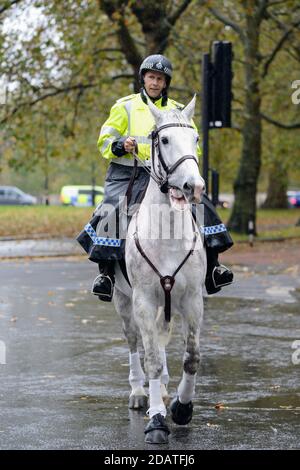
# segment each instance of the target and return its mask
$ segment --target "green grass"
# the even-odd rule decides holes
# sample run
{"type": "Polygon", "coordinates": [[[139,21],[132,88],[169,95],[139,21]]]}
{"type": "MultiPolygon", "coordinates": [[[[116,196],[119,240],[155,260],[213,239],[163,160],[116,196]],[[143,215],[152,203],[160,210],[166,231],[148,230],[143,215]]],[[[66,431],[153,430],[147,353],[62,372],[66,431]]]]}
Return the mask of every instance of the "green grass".
{"type": "MultiPolygon", "coordinates": [[[[41,236],[53,238],[56,237],[69,237],[74,238],[83,228],[92,216],[93,208],[81,208],[62,206],[0,206],[0,237],[37,237],[41,236]]],[[[270,239],[300,237],[300,227],[294,226],[300,217],[300,210],[296,209],[289,209],[285,210],[259,210],[257,216],[258,240],[267,238],[270,239]]],[[[226,224],[231,212],[225,209],[222,209],[217,211],[226,224]]],[[[234,241],[242,241],[248,239],[247,235],[243,235],[232,233],[234,241]]]]}
{"type": "Polygon", "coordinates": [[[88,222],[92,215],[93,208],[79,208],[64,206],[0,206],[0,237],[18,236],[23,237],[36,236],[47,236],[51,238],[58,237],[74,237],[83,229],[84,225],[88,222]]]}

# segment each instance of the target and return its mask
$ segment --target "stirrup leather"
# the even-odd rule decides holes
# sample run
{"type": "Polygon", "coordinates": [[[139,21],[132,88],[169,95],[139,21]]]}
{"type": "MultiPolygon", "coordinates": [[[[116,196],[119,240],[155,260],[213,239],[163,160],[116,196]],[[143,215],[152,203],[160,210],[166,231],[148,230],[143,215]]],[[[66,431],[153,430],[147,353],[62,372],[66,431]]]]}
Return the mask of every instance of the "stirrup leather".
{"type": "Polygon", "coordinates": [[[100,274],[94,279],[93,284],[91,289],[91,293],[94,295],[104,297],[111,299],[113,294],[114,285],[111,279],[108,275],[102,274],[100,274]],[[95,285],[100,279],[104,279],[105,278],[109,281],[110,285],[110,292],[108,293],[100,293],[95,291],[95,285]]]}
{"type": "Polygon", "coordinates": [[[215,277],[215,273],[219,271],[221,267],[222,269],[223,267],[223,272],[220,273],[220,275],[227,271],[233,276],[231,270],[229,269],[224,265],[220,264],[219,266],[215,266],[212,272],[212,278],[213,284],[215,288],[220,288],[229,285],[233,282],[233,279],[232,279],[228,282],[220,284],[217,284],[215,277]]]}

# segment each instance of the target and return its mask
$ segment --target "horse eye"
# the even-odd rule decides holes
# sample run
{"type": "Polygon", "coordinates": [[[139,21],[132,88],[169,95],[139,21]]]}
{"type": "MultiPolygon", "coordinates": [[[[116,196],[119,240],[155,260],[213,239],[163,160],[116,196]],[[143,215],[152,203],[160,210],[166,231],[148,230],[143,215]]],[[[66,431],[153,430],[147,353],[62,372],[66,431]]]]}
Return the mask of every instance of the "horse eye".
{"type": "Polygon", "coordinates": [[[168,144],[169,141],[167,137],[162,137],[161,141],[162,141],[163,144],[168,144]]]}
{"type": "Polygon", "coordinates": [[[199,141],[199,136],[197,136],[196,139],[196,143],[200,142],[199,141]]]}

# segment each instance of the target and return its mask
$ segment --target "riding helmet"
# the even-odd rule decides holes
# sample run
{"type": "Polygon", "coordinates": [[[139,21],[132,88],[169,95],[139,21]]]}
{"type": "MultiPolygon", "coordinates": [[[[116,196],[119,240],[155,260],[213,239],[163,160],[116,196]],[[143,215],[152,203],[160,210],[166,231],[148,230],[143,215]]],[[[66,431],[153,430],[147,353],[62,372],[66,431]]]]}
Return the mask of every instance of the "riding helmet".
{"type": "Polygon", "coordinates": [[[146,72],[150,70],[165,73],[166,79],[167,89],[169,86],[171,81],[173,69],[171,62],[164,56],[159,54],[155,54],[149,56],[145,58],[140,67],[139,72],[139,76],[141,84],[143,84],[143,77],[146,72]]]}

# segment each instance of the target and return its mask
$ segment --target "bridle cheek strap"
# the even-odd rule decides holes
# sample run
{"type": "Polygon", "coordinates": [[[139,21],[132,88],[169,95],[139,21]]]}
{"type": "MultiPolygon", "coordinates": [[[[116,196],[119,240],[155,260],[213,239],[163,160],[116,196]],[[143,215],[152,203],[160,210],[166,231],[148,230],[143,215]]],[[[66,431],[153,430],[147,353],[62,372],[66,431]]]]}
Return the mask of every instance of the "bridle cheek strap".
{"type": "Polygon", "coordinates": [[[188,155],[190,154],[185,155],[180,158],[170,167],[167,165],[162,156],[160,149],[158,137],[158,133],[163,129],[171,127],[183,127],[190,128],[194,129],[194,127],[188,124],[180,124],[176,123],[172,124],[173,123],[164,125],[153,131],[151,135],[152,139],[152,148],[153,170],[155,175],[158,181],[158,184],[162,193],[167,193],[169,188],[168,182],[168,178],[185,160],[191,159],[195,161],[198,166],[198,159],[193,155],[188,155]],[[166,174],[165,179],[161,175],[157,175],[155,171],[155,155],[157,149],[158,159],[164,170],[166,174]]]}

